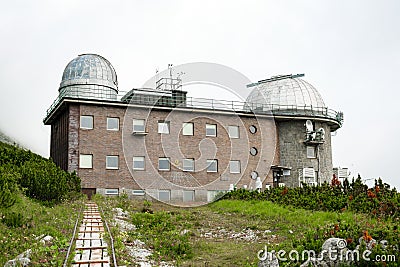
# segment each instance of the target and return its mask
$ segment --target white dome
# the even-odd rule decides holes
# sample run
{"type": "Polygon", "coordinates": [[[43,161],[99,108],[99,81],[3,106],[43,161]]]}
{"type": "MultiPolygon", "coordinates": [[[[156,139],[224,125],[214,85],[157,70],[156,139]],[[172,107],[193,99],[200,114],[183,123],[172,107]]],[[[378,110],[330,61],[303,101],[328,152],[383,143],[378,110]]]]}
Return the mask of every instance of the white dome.
{"type": "Polygon", "coordinates": [[[253,89],[247,98],[246,102],[250,105],[254,105],[258,106],[259,104],[271,106],[271,109],[282,108],[325,108],[324,102],[320,94],[312,85],[302,79],[298,78],[305,75],[286,75],[284,76],[275,76],[270,79],[264,80],[250,86],[255,87],[253,89]]]}

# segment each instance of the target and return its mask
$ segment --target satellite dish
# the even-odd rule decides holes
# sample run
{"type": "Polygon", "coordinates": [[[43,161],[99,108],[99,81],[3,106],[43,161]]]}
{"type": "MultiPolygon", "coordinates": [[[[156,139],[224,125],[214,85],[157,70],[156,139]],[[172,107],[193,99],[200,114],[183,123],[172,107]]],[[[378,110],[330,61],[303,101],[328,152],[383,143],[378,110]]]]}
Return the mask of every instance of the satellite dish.
{"type": "Polygon", "coordinates": [[[306,123],[306,128],[307,132],[312,132],[314,131],[313,124],[311,120],[307,120],[306,123]]]}

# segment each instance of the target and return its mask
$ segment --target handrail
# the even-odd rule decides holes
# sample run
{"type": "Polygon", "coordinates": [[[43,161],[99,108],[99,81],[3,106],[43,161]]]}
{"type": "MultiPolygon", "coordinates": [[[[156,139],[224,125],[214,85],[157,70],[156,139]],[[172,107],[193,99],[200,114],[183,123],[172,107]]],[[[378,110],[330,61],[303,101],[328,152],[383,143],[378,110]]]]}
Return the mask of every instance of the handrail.
{"type": "Polygon", "coordinates": [[[324,107],[287,105],[283,105],[259,103],[251,103],[239,101],[219,100],[215,99],[201,98],[186,97],[186,95],[179,95],[173,96],[165,91],[160,91],[160,95],[154,94],[148,94],[142,93],[132,94],[130,97],[122,99],[123,95],[121,94],[111,96],[101,91],[96,91],[86,88],[72,88],[76,90],[71,90],[61,93],[46,112],[46,117],[49,116],[56,106],[65,98],[74,98],[90,100],[114,101],[118,101],[122,103],[131,104],[153,106],[159,106],[189,108],[195,108],[217,110],[225,110],[237,112],[252,112],[258,114],[263,114],[295,116],[301,115],[308,116],[318,116],[334,120],[341,126],[343,123],[343,113],[324,107]]]}

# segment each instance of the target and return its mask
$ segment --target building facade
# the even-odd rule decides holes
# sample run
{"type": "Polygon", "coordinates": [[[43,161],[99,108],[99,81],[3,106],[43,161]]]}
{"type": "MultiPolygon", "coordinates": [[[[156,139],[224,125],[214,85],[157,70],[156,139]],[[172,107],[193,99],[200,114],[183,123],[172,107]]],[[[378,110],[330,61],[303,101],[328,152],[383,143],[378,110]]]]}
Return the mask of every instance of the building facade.
{"type": "Polygon", "coordinates": [[[328,109],[316,89],[296,75],[279,76],[250,85],[251,91],[245,103],[220,100],[201,100],[190,98],[182,88],[179,79],[160,79],[154,88],[133,89],[120,98],[118,88],[117,75],[109,61],[98,55],[86,54],[79,56],[70,62],[65,69],[59,90],[59,96],[47,112],[44,123],[51,126],[51,146],[50,155],[57,165],[68,171],[76,171],[81,178],[83,191],[90,195],[96,193],[111,195],[124,193],[139,197],[146,195],[171,203],[204,203],[212,201],[218,194],[236,187],[252,189],[262,189],[273,186],[300,186],[302,182],[313,184],[329,181],[333,176],[331,142],[331,133],[342,126],[342,114],[328,109]]]}

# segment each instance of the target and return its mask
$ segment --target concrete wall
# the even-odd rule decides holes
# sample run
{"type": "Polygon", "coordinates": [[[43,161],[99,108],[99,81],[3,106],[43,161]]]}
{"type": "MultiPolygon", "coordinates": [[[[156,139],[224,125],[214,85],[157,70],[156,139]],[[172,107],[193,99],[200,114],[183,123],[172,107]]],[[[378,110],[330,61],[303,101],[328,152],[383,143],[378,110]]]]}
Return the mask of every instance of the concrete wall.
{"type": "Polygon", "coordinates": [[[317,158],[307,158],[307,146],[304,142],[305,138],[305,120],[289,120],[285,121],[277,121],[277,126],[279,134],[280,158],[280,165],[291,167],[291,176],[286,176],[280,180],[288,186],[294,187],[299,185],[299,177],[298,170],[308,167],[311,167],[318,171],[318,182],[331,181],[333,173],[332,160],[331,139],[330,128],[326,123],[318,121],[315,122],[315,129],[324,128],[325,132],[325,142],[317,146],[317,158]]]}

